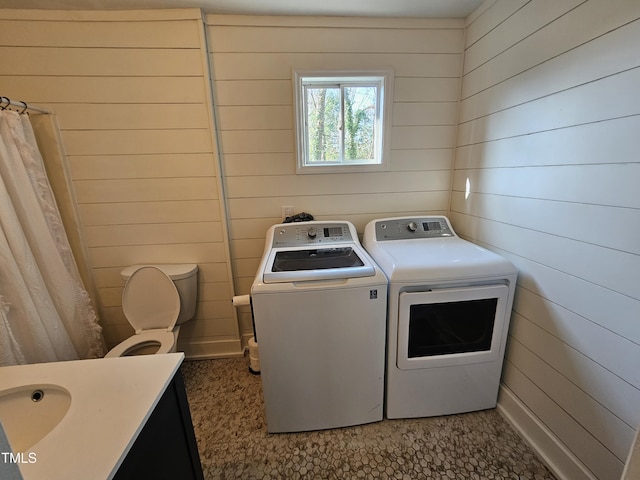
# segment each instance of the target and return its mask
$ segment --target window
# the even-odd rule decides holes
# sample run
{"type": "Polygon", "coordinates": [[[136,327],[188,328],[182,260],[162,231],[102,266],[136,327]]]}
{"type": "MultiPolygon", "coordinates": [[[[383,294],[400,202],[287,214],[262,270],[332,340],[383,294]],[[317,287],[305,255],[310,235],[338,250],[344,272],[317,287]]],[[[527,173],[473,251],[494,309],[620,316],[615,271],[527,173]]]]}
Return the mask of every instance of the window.
{"type": "Polygon", "coordinates": [[[295,72],[295,90],[297,135],[298,173],[326,173],[331,172],[383,170],[387,168],[387,156],[385,150],[389,145],[386,124],[390,114],[390,97],[392,74],[386,71],[365,72],[295,72]]]}

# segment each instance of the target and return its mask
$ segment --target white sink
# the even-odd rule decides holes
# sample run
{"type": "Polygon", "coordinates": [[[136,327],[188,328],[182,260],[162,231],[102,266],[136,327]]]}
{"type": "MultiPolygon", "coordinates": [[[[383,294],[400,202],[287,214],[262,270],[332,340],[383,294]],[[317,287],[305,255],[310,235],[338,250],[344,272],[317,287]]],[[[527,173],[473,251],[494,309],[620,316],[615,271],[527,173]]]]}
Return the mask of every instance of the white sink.
{"type": "Polygon", "coordinates": [[[54,429],[67,413],[71,404],[71,394],[64,388],[53,385],[43,385],[33,384],[8,389],[0,392],[0,421],[14,453],[27,451],[54,429]]]}
{"type": "Polygon", "coordinates": [[[18,470],[24,480],[66,480],[73,479],[112,480],[121,464],[183,360],[184,353],[72,361],[0,367],[0,418],[5,434],[0,440],[3,445],[5,436],[15,456],[7,463],[0,460],[0,479],[9,478],[8,466],[18,470]]]}

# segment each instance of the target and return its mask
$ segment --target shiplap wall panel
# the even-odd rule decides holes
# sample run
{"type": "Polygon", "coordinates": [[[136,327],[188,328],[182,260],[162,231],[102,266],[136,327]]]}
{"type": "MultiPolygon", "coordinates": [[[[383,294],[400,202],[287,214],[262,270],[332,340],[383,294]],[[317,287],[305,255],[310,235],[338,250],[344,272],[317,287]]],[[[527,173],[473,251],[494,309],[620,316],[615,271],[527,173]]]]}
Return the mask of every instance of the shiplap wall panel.
{"type": "Polygon", "coordinates": [[[397,76],[394,83],[394,101],[401,102],[457,102],[459,91],[459,78],[431,78],[401,77],[397,76]]]}
{"type": "Polygon", "coordinates": [[[559,478],[619,479],[634,432],[640,422],[640,377],[636,368],[640,361],[640,247],[640,198],[635,179],[640,178],[640,164],[637,158],[640,106],[636,94],[640,63],[636,46],[640,40],[640,3],[625,1],[604,2],[599,0],[557,2],[551,7],[537,0],[514,3],[500,0],[491,4],[468,25],[450,216],[460,234],[505,256],[520,270],[503,382],[506,393],[504,407],[508,416],[527,428],[539,424],[531,439],[544,457],[553,458],[559,478]]]}
{"type": "MultiPolygon", "coordinates": [[[[178,19],[172,20],[143,21],[127,20],[118,21],[105,18],[102,12],[98,12],[101,18],[96,18],[92,21],[69,21],[68,17],[74,14],[62,13],[67,19],[57,20],[50,15],[45,15],[46,18],[0,19],[0,29],[3,33],[2,44],[18,47],[66,47],[125,48],[129,47],[142,48],[200,48],[200,37],[190,22],[185,22],[178,19]],[[37,20],[37,28],[32,27],[37,20]]],[[[12,16],[10,11],[3,11],[3,16],[12,16]]]]}
{"type": "MultiPolygon", "coordinates": [[[[539,412],[539,419],[546,425],[554,425],[558,438],[568,444],[572,443],[573,439],[580,438],[581,440],[572,445],[572,453],[581,458],[588,458],[593,459],[593,465],[590,470],[591,478],[619,478],[611,476],[609,472],[614,471],[620,468],[620,461],[581,425],[555,402],[551,397],[517,368],[506,368],[504,374],[505,382],[518,398],[527,398],[527,405],[539,412]]],[[[513,365],[509,359],[506,367],[513,365]]],[[[580,477],[566,477],[576,479],[580,477]]]]}
{"type": "Polygon", "coordinates": [[[16,75],[33,75],[72,76],[76,75],[89,76],[194,76],[203,74],[199,51],[195,49],[163,49],[103,48],[92,50],[84,48],[22,47],[20,57],[11,56],[13,47],[0,47],[0,60],[4,61],[11,57],[12,73],[16,75]]]}
{"type": "MultiPolygon", "coordinates": [[[[564,376],[548,363],[541,359],[517,340],[517,333],[513,333],[508,354],[512,362],[517,364],[530,380],[536,384],[558,403],[560,407],[566,411],[572,411],[572,416],[594,437],[609,447],[618,458],[627,456],[629,443],[634,439],[635,429],[627,425],[602,405],[573,383],[566,382],[564,376]]],[[[534,345],[535,349],[544,348],[544,345],[534,345]]],[[[522,319],[518,323],[523,325],[527,321],[522,319]]]]}
{"type": "MultiPolygon", "coordinates": [[[[271,153],[226,154],[226,173],[230,176],[295,174],[295,155],[292,151],[271,153]]],[[[392,151],[392,171],[450,170],[453,148],[429,148],[427,149],[400,149],[392,151]]]]}
{"type": "Polygon", "coordinates": [[[349,70],[356,63],[363,68],[380,68],[380,65],[393,65],[396,75],[407,77],[459,77],[461,54],[437,54],[431,53],[415,54],[397,53],[393,54],[377,53],[291,53],[287,52],[275,53],[232,53],[216,52],[215,57],[215,74],[217,79],[222,80],[271,78],[278,79],[289,79],[291,75],[291,64],[300,69],[314,69],[318,64],[329,63],[333,69],[349,70]]]}
{"type": "Polygon", "coordinates": [[[159,243],[163,244],[184,243],[204,243],[212,241],[218,242],[222,241],[222,233],[219,222],[200,222],[196,223],[182,222],[178,224],[138,224],[98,226],[86,226],[86,241],[96,247],[105,246],[128,245],[132,243],[132,238],[136,238],[136,243],[142,245],[147,244],[151,245],[159,243]]]}
{"type": "MultiPolygon", "coordinates": [[[[216,293],[224,294],[229,292],[229,285],[227,278],[226,265],[223,263],[207,263],[199,266],[199,278],[201,281],[199,284],[199,293],[203,298],[208,297],[213,293],[217,299],[224,297],[218,297],[216,293]]],[[[96,271],[95,276],[96,286],[100,287],[102,291],[111,291],[119,289],[121,291],[123,287],[119,267],[106,267],[96,271]]]]}
{"type": "Polygon", "coordinates": [[[524,6],[531,2],[531,0],[495,0],[491,1],[485,1],[476,12],[472,12],[468,18],[470,23],[467,26],[465,36],[466,50],[470,49],[477,41],[486,36],[493,30],[497,28],[506,20],[524,6]]]}
{"type": "MultiPolygon", "coordinates": [[[[465,201],[464,192],[456,191],[452,196],[452,210],[479,217],[483,211],[491,211],[493,219],[502,223],[544,231],[557,236],[584,241],[587,237],[591,243],[612,249],[640,255],[640,235],[635,226],[640,224],[640,211],[623,207],[614,208],[607,206],[514,196],[479,193],[473,193],[473,201],[465,201]],[[616,226],[616,234],[612,235],[608,229],[593,229],[594,218],[607,218],[610,223],[616,226]],[[549,212],[553,212],[554,222],[549,222],[549,212]]],[[[640,344],[640,336],[636,339],[640,344]]]]}
{"type": "Polygon", "coordinates": [[[61,128],[67,130],[76,130],[80,129],[95,130],[187,129],[200,128],[207,123],[207,106],[200,104],[175,104],[159,102],[155,104],[128,104],[123,108],[123,104],[55,104],[56,113],[59,117],[61,128]]]}
{"type": "Polygon", "coordinates": [[[215,170],[210,161],[210,154],[198,153],[180,153],[172,154],[110,155],[94,155],[86,156],[78,155],[71,158],[70,165],[72,177],[77,180],[135,178],[140,172],[144,172],[147,178],[178,177],[192,177],[204,175],[215,176],[215,170]]]}
{"type": "Polygon", "coordinates": [[[426,148],[422,149],[396,149],[391,152],[392,160],[392,171],[409,171],[432,170],[449,170],[453,153],[451,148],[426,148]]]}
{"type": "MultiPolygon", "coordinates": [[[[607,331],[614,334],[612,341],[619,341],[619,337],[631,343],[626,343],[627,348],[635,348],[640,337],[640,326],[636,320],[640,305],[640,301],[634,298],[577,276],[544,264],[543,257],[532,259],[523,255],[511,253],[517,244],[501,238],[498,231],[502,234],[511,232],[505,229],[499,230],[499,222],[475,216],[466,218],[467,223],[462,223],[465,217],[453,212],[452,216],[460,221],[460,230],[464,235],[482,237],[492,242],[486,244],[504,253],[519,269],[521,273],[519,285],[539,295],[543,302],[551,302],[539,312],[554,312],[557,305],[585,319],[601,328],[600,333],[607,335],[607,331]],[[613,316],[610,305],[617,306],[613,316]]],[[[549,325],[548,330],[554,331],[554,320],[557,326],[563,324],[565,317],[564,310],[549,317],[542,315],[532,317],[541,325],[549,325]]],[[[615,360],[607,366],[621,374],[627,383],[632,384],[629,378],[625,378],[624,374],[630,366],[625,366],[624,358],[615,360]],[[621,365],[622,370],[615,365],[621,365]]],[[[568,335],[562,339],[569,344],[585,341],[578,332],[574,337],[570,333],[571,326],[560,329],[568,335]]],[[[511,231],[517,232],[523,228],[510,226],[511,231]]],[[[595,355],[596,351],[587,350],[582,353],[595,355]]],[[[640,422],[640,410],[635,413],[640,422]]],[[[602,352],[602,358],[606,358],[607,352],[602,352]]]]}
{"type": "Polygon", "coordinates": [[[633,68],[638,66],[638,57],[634,42],[639,33],[640,27],[637,22],[633,22],[622,28],[614,29],[577,48],[571,49],[513,77],[500,82],[493,87],[477,93],[462,103],[460,114],[462,121],[470,120],[539,98],[633,68]]]}
{"type": "Polygon", "coordinates": [[[221,143],[225,145],[225,151],[233,154],[262,153],[291,153],[296,148],[292,145],[294,132],[290,129],[282,130],[271,129],[273,130],[235,130],[222,132],[221,137],[221,143]]]}
{"type": "Polygon", "coordinates": [[[393,126],[391,134],[393,144],[402,146],[403,149],[419,149],[434,148],[441,149],[449,147],[455,140],[455,135],[456,129],[454,126],[440,125],[414,126],[393,126]]]}
{"type": "Polygon", "coordinates": [[[491,192],[496,194],[548,199],[562,201],[621,207],[640,208],[640,198],[634,198],[640,173],[640,166],[636,163],[603,163],[605,164],[541,166],[527,167],[523,166],[514,171],[507,169],[476,169],[456,172],[454,176],[454,190],[465,191],[466,178],[470,180],[471,192],[486,193],[491,192]]]}
{"type": "MultiPolygon", "coordinates": [[[[521,73],[527,69],[540,64],[590,41],[595,38],[619,27],[640,16],[640,3],[627,0],[612,0],[608,1],[590,0],[583,3],[568,14],[560,16],[543,28],[515,43],[505,50],[506,45],[499,47],[502,51],[489,62],[465,75],[466,80],[462,87],[462,98],[466,98],[521,73]],[[572,36],[566,33],[573,32],[572,36]]],[[[517,14],[510,18],[510,22],[517,22],[518,26],[526,22],[523,8],[517,14]]],[[[547,8],[546,1],[538,1],[534,7],[539,11],[547,8]]]]}
{"type": "Polygon", "coordinates": [[[216,84],[219,105],[247,106],[276,105],[290,105],[292,102],[292,88],[290,80],[267,79],[268,80],[243,80],[217,81],[216,84]]]}
{"type": "Polygon", "coordinates": [[[457,114],[456,110],[452,109],[449,102],[434,102],[428,103],[406,102],[395,102],[394,106],[392,122],[394,126],[403,125],[455,125],[457,121],[457,114]]]}
{"type": "Polygon", "coordinates": [[[637,149],[634,135],[640,127],[640,116],[633,116],[590,124],[575,125],[570,128],[531,133],[527,135],[500,139],[500,141],[484,142],[461,146],[457,148],[456,164],[463,168],[490,168],[522,166],[578,165],[617,163],[620,158],[629,158],[637,149]],[[512,153],[518,151],[518,156],[512,153]]]}
{"type": "Polygon", "coordinates": [[[154,222],[163,223],[172,223],[206,221],[217,221],[221,218],[218,200],[178,200],[176,201],[132,202],[117,202],[105,204],[84,204],[79,206],[79,211],[85,225],[107,225],[134,224],[154,222]]]}
{"type": "MultiPolygon", "coordinates": [[[[640,283],[638,279],[639,273],[634,270],[640,260],[637,255],[610,249],[589,243],[585,240],[577,241],[553,235],[546,232],[496,222],[491,215],[492,221],[479,221],[474,224],[474,235],[486,239],[487,243],[508,251],[517,251],[520,255],[542,264],[551,266],[565,272],[569,272],[593,284],[616,291],[634,298],[640,297],[640,283]]],[[[640,387],[637,381],[632,381],[638,373],[629,372],[626,380],[640,387]]],[[[603,326],[607,327],[607,321],[603,326]]]]}
{"type": "Polygon", "coordinates": [[[2,79],[2,87],[10,91],[15,98],[28,98],[31,103],[44,105],[54,109],[57,103],[102,103],[125,104],[154,103],[170,103],[197,104],[201,102],[204,95],[206,86],[202,84],[201,77],[175,77],[171,78],[161,77],[71,77],[27,76],[7,76],[2,79]]]}
{"type": "MultiPolygon", "coordinates": [[[[236,288],[239,293],[248,293],[262,252],[264,235],[269,226],[280,221],[281,206],[293,206],[296,212],[306,211],[321,219],[343,219],[352,221],[361,232],[368,220],[378,217],[429,212],[445,212],[448,204],[462,62],[464,22],[459,20],[271,17],[208,15],[207,19],[221,149],[224,167],[236,288]],[[296,175],[296,153],[292,77],[294,69],[348,70],[389,68],[394,70],[394,108],[391,114],[391,159],[389,172],[367,173],[296,175]]],[[[244,318],[243,328],[251,326],[244,318]]]]}
{"type": "Polygon", "coordinates": [[[359,28],[402,29],[406,28],[423,29],[453,29],[460,28],[461,23],[459,19],[447,19],[419,17],[415,18],[359,17],[346,16],[342,17],[330,16],[283,16],[279,17],[269,16],[255,16],[226,14],[220,15],[212,14],[207,17],[208,25],[249,27],[254,26],[287,27],[298,28],[302,27],[311,28],[359,28]]]}
{"type": "Polygon", "coordinates": [[[258,130],[281,129],[289,130],[293,129],[294,120],[291,105],[256,105],[246,106],[242,105],[224,106],[219,106],[218,110],[221,121],[219,129],[227,131],[238,130],[258,130]]]}
{"type": "Polygon", "coordinates": [[[371,28],[357,28],[358,35],[353,35],[353,29],[341,27],[331,28],[284,27],[274,26],[219,26],[211,31],[211,48],[213,52],[247,52],[276,53],[280,52],[297,53],[341,53],[345,52],[372,53],[436,53],[443,54],[460,52],[463,46],[459,28],[434,29],[428,28],[404,28],[399,36],[399,29],[371,28]]]}
{"type": "MultiPolygon", "coordinates": [[[[272,220],[271,224],[280,222],[280,206],[287,205],[297,202],[296,210],[303,211],[312,211],[320,217],[338,219],[348,215],[359,214],[372,216],[371,210],[375,210],[377,216],[394,216],[395,213],[409,211],[413,212],[421,210],[422,206],[435,211],[446,211],[450,192],[445,188],[437,191],[401,192],[372,194],[318,195],[309,195],[294,197],[271,196],[262,198],[257,202],[255,198],[247,197],[230,199],[229,203],[230,215],[234,220],[240,218],[268,218],[272,220]]],[[[254,233],[256,238],[264,239],[265,230],[257,229],[254,233]]],[[[365,225],[359,225],[363,231],[365,225]]]]}
{"type": "Polygon", "coordinates": [[[104,203],[139,202],[177,200],[192,200],[213,199],[217,198],[214,179],[205,177],[198,177],[194,178],[148,178],[93,180],[79,180],[74,183],[79,204],[92,203],[104,203]]]}
{"type": "Polygon", "coordinates": [[[268,175],[291,174],[295,174],[295,154],[292,152],[248,153],[227,153],[225,156],[226,160],[225,173],[229,176],[256,175],[268,175]]]}
{"type": "MultiPolygon", "coordinates": [[[[520,271],[519,285],[539,296],[539,301],[543,302],[545,315],[532,318],[540,325],[546,324],[553,325],[554,320],[559,323],[565,318],[563,314],[549,318],[547,314],[557,309],[556,305],[602,327],[603,334],[607,330],[637,345],[640,334],[640,327],[636,321],[640,305],[640,301],[616,291],[605,288],[571,274],[512,253],[506,250],[498,250],[510,259],[520,271]],[[615,315],[612,315],[611,305],[615,305],[615,315]]],[[[636,399],[640,398],[640,392],[626,379],[616,376],[614,377],[636,391],[632,395],[629,390],[624,390],[624,395],[619,388],[613,389],[603,388],[610,395],[613,391],[621,394],[612,395],[612,401],[624,404],[629,401],[629,406],[622,409],[625,413],[621,418],[631,418],[629,425],[640,424],[640,411],[638,411],[636,399]]],[[[609,379],[605,374],[596,379],[603,385],[608,385],[609,379]]],[[[474,229],[473,224],[463,226],[470,227],[465,233],[470,236],[474,229]]],[[[568,344],[574,340],[558,336],[563,341],[567,340],[568,344]]],[[[584,351],[578,353],[587,356],[592,352],[584,351]]],[[[598,383],[594,381],[593,387],[598,388],[598,383]]],[[[556,332],[552,325],[549,331],[556,332]]],[[[544,355],[552,355],[548,350],[544,355]]],[[[581,341],[579,333],[576,338],[581,341]]]]}
{"type": "Polygon", "coordinates": [[[13,67],[1,71],[2,94],[49,107],[58,114],[88,254],[97,287],[104,333],[110,347],[133,333],[121,310],[120,300],[123,284],[119,271],[127,265],[143,263],[195,263],[199,265],[200,295],[195,319],[182,327],[179,348],[189,356],[238,354],[241,346],[237,321],[230,302],[233,291],[223,205],[219,185],[209,86],[208,58],[201,11],[195,10],[109,12],[45,11],[0,11],[0,62],[13,67]]]}
{"type": "MultiPolygon", "coordinates": [[[[292,129],[294,122],[292,104],[285,105],[219,106],[220,117],[224,120],[224,124],[221,123],[220,128],[224,130],[235,130],[292,129]]],[[[433,102],[429,103],[404,101],[394,103],[392,124],[401,126],[412,125],[456,125],[457,115],[450,102],[433,102]]]]}
{"type": "Polygon", "coordinates": [[[90,247],[89,252],[94,268],[102,268],[115,266],[122,268],[136,264],[158,264],[164,258],[171,258],[173,263],[197,263],[201,262],[208,263],[215,262],[223,253],[223,247],[218,243],[211,243],[184,244],[128,245],[124,246],[90,247]]]}
{"type": "Polygon", "coordinates": [[[202,128],[200,129],[191,129],[169,130],[165,129],[145,130],[78,130],[66,132],[65,141],[67,152],[69,156],[96,154],[145,154],[184,153],[188,154],[212,151],[209,129],[202,128]]]}
{"type": "Polygon", "coordinates": [[[490,60],[494,56],[511,47],[516,43],[544,27],[549,23],[586,0],[558,0],[550,3],[545,0],[533,0],[524,5],[517,13],[523,19],[518,22],[504,22],[498,25],[485,35],[482,40],[471,44],[466,50],[465,55],[464,74],[467,74],[490,60]],[[540,4],[544,4],[544,8],[540,8],[540,4]]]}
{"type": "MultiPolygon", "coordinates": [[[[618,419],[625,424],[620,425],[618,435],[623,439],[628,439],[628,431],[633,431],[633,425],[637,425],[640,414],[635,407],[640,399],[637,390],[619,377],[614,375],[602,375],[607,372],[604,367],[592,359],[583,355],[575,348],[568,345],[561,340],[552,332],[548,332],[520,314],[514,325],[512,336],[532,352],[546,347],[550,353],[543,360],[559,374],[563,376],[570,374],[578,366],[583,374],[575,383],[570,381],[570,385],[575,385],[592,398],[599,403],[598,410],[602,408],[607,410],[601,417],[592,419],[600,424],[609,422],[610,416],[618,419]],[[624,397],[617,397],[610,395],[611,389],[624,392],[628,395],[624,397]],[[608,378],[608,383],[603,386],[602,377],[608,378]]],[[[545,308],[545,303],[541,302],[540,308],[545,308]]],[[[529,293],[530,298],[536,294],[529,293]]],[[[523,302],[527,300],[518,300],[523,302]]]]}
{"type": "MultiPolygon", "coordinates": [[[[606,335],[605,329],[552,302],[546,301],[527,289],[521,289],[525,292],[519,295],[516,305],[518,312],[518,321],[514,323],[513,336],[534,351],[556,343],[545,360],[555,369],[564,374],[570,372],[577,356],[575,352],[588,351],[591,356],[582,355],[583,376],[570,383],[577,385],[585,392],[600,402],[602,406],[608,409],[607,413],[621,419],[631,431],[638,422],[640,415],[630,402],[620,402],[603,389],[599,388],[600,383],[598,377],[602,375],[603,369],[618,374],[612,376],[613,382],[629,396],[629,401],[638,400],[637,388],[628,382],[621,383],[627,366],[615,364],[620,361],[612,357],[613,353],[604,349],[618,347],[629,355],[634,347],[630,341],[619,336],[606,335]],[[598,346],[598,337],[609,337],[598,346]],[[552,317],[559,319],[558,324],[553,325],[552,317]],[[558,332],[562,332],[563,340],[558,339],[558,332]]],[[[608,423],[607,418],[594,420],[608,423]]],[[[622,458],[627,453],[623,451],[622,458]]],[[[625,434],[624,428],[620,433],[625,434]]]]}
{"type": "Polygon", "coordinates": [[[403,192],[430,190],[435,190],[445,183],[449,181],[449,171],[427,171],[425,172],[412,172],[411,178],[407,178],[406,172],[390,172],[384,175],[377,173],[348,173],[340,175],[325,174],[305,175],[293,184],[287,176],[279,175],[271,175],[266,182],[250,176],[234,177],[229,178],[227,183],[228,195],[235,198],[254,197],[287,196],[293,197],[303,196],[312,189],[317,182],[327,182],[326,195],[376,194],[395,193],[394,184],[403,183],[403,192]]]}
{"type": "Polygon", "coordinates": [[[634,67],[629,70],[581,85],[579,89],[573,88],[495,113],[490,117],[484,117],[461,124],[458,134],[460,145],[475,144],[480,139],[484,141],[519,136],[533,132],[558,129],[608,119],[619,118],[634,115],[640,105],[640,99],[632,98],[621,98],[618,92],[632,88],[640,82],[640,59],[636,58],[634,67]],[[517,120],[527,118],[526,124],[517,120]],[[494,131],[493,125],[502,126],[494,131]]]}

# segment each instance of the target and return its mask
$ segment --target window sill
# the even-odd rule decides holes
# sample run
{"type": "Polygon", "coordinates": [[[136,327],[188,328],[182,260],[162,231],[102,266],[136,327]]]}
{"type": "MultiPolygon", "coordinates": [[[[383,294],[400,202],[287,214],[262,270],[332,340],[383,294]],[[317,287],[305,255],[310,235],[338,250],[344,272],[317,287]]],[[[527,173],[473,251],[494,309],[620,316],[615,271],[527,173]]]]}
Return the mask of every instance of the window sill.
{"type": "Polygon", "coordinates": [[[349,173],[363,173],[388,171],[389,167],[387,163],[381,164],[369,164],[347,165],[342,164],[330,165],[312,165],[302,166],[298,164],[296,172],[298,174],[326,174],[349,173]]]}

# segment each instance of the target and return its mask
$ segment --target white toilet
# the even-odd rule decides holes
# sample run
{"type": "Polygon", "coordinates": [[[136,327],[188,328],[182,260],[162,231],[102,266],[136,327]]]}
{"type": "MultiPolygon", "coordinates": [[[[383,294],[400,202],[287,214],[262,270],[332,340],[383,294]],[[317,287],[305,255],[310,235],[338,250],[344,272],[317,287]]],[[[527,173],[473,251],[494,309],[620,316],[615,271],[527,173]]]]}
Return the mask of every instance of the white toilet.
{"type": "Polygon", "coordinates": [[[135,330],[135,334],[106,353],[105,358],[136,355],[170,353],[176,351],[178,336],[181,324],[195,316],[197,291],[197,276],[198,266],[194,264],[164,264],[162,265],[136,265],[128,267],[121,271],[121,276],[126,281],[122,297],[122,305],[125,316],[135,330]]]}

